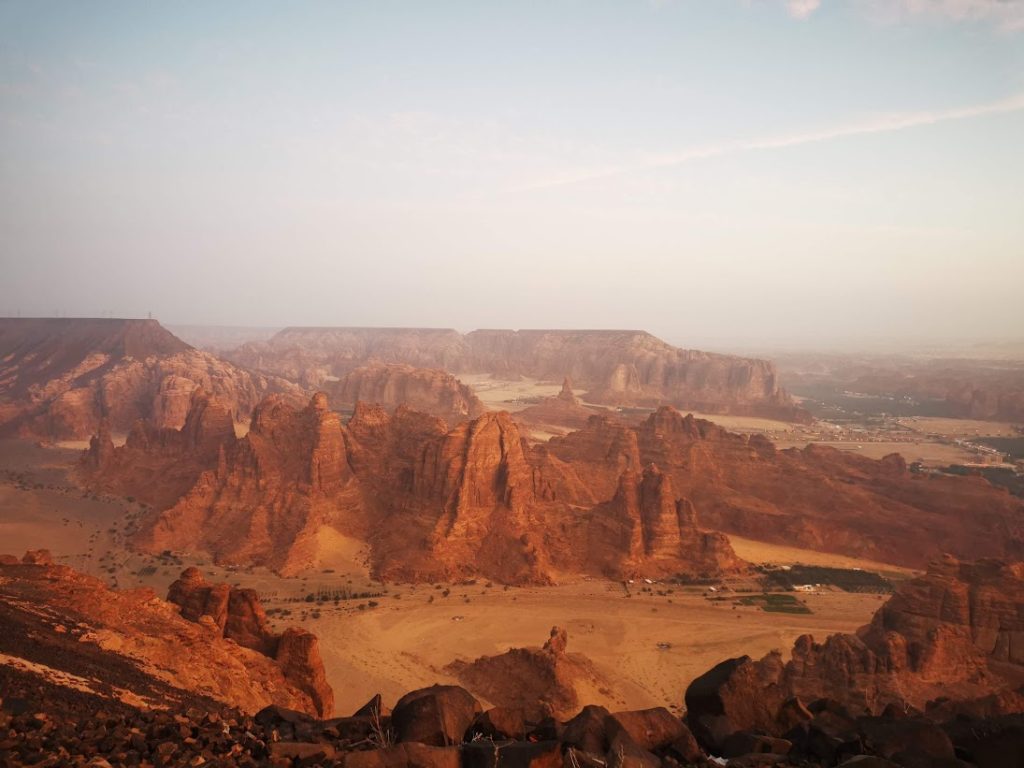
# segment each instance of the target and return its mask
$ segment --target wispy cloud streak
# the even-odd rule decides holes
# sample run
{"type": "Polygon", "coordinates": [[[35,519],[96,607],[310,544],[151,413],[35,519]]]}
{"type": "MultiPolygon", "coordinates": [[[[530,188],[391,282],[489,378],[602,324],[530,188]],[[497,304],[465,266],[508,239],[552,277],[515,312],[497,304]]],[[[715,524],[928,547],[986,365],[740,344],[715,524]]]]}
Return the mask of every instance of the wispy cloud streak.
{"type": "Polygon", "coordinates": [[[1010,113],[1024,110],[1024,92],[997,101],[945,110],[890,114],[820,130],[799,133],[726,142],[695,147],[674,153],[657,155],[641,161],[572,172],[520,186],[517,190],[524,191],[572,185],[617,176],[674,167],[693,161],[753,151],[780,149],[818,143],[842,138],[899,131],[911,128],[990,115],[1010,113]]]}

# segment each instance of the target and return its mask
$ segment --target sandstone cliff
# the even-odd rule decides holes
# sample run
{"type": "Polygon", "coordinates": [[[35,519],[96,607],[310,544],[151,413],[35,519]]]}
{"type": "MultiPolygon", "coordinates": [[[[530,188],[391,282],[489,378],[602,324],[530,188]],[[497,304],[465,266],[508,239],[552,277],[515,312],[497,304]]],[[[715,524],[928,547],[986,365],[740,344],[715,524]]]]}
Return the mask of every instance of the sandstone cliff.
{"type": "MultiPolygon", "coordinates": [[[[141,434],[116,450],[98,438],[82,467],[92,488],[127,491],[163,510],[145,521],[134,541],[147,549],[205,550],[223,563],[264,564],[285,573],[323,566],[341,542],[366,542],[372,571],[384,578],[418,581],[482,576],[510,583],[548,583],[567,573],[595,573],[617,578],[638,576],[713,575],[742,568],[722,532],[917,567],[946,549],[964,557],[1017,556],[1024,548],[1024,504],[979,478],[914,475],[897,455],[876,461],[817,447],[779,451],[766,439],[739,435],[665,407],[634,427],[606,417],[592,417],[585,428],[540,445],[527,445],[509,414],[491,412],[448,431],[441,420],[400,406],[392,415],[380,406],[359,405],[346,426],[320,394],[305,409],[294,409],[274,395],[256,408],[248,436],[237,440],[213,425],[202,440],[183,432],[143,440],[141,434]],[[163,479],[145,485],[147,474],[163,479]]],[[[186,424],[221,423],[223,416],[200,395],[186,424]]]]}
{"type": "Polygon", "coordinates": [[[244,366],[281,375],[309,386],[322,387],[331,376],[340,377],[372,360],[443,369],[455,374],[467,372],[557,380],[567,376],[588,391],[589,401],[621,405],[659,405],[667,402],[683,408],[713,412],[754,413],[793,420],[805,420],[809,417],[779,387],[774,366],[767,361],[679,349],[643,331],[503,330],[480,330],[464,335],[450,329],[328,328],[286,328],[266,342],[244,345],[227,357],[244,366]]]}
{"type": "Polygon", "coordinates": [[[327,382],[322,386],[336,408],[354,407],[355,402],[377,403],[392,408],[401,405],[442,418],[450,425],[481,415],[486,409],[470,388],[451,375],[440,369],[417,368],[410,365],[375,363],[352,371],[336,382],[327,382]]]}
{"type": "Polygon", "coordinates": [[[326,397],[318,393],[304,409],[294,409],[282,396],[271,395],[254,410],[248,434],[219,448],[217,456],[186,494],[171,507],[147,521],[137,536],[138,544],[157,551],[168,548],[209,551],[220,563],[264,564],[286,574],[312,567],[337,540],[326,535],[333,531],[363,540],[367,533],[361,493],[349,462],[348,438],[337,413],[328,409],[326,397]]]}
{"type": "Polygon", "coordinates": [[[133,540],[147,550],[207,551],[222,563],[267,565],[285,574],[323,565],[340,539],[368,542],[373,571],[381,577],[414,580],[483,576],[510,583],[550,582],[563,573],[598,573],[616,577],[638,575],[715,574],[743,567],[723,536],[700,531],[691,506],[653,466],[641,470],[633,432],[617,436],[624,454],[594,456],[595,467],[559,460],[544,447],[528,447],[508,413],[489,413],[447,431],[442,421],[400,406],[392,415],[379,406],[359,405],[347,427],[319,393],[305,409],[296,410],[272,395],[255,410],[248,435],[236,440],[216,428],[220,411],[207,398],[196,396],[185,431],[137,435],[117,449],[98,436],[82,461],[82,474],[92,488],[129,492],[160,510],[143,521],[133,540]]]}
{"type": "Polygon", "coordinates": [[[276,377],[253,374],[204,352],[193,349],[151,320],[67,319],[0,319],[0,433],[48,439],[88,439],[104,421],[111,432],[125,433],[141,418],[156,428],[183,426],[193,391],[203,388],[229,407],[235,420],[244,419],[258,401],[271,390],[297,396],[298,388],[276,377]]]}

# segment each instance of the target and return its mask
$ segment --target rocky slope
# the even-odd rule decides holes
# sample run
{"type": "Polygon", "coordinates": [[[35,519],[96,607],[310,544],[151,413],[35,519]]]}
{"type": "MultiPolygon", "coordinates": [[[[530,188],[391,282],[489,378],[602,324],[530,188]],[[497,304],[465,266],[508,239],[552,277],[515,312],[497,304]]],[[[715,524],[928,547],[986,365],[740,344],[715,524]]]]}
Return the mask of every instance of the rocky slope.
{"type": "Polygon", "coordinates": [[[1018,690],[1024,681],[1024,652],[1019,645],[1024,634],[1024,563],[986,560],[965,564],[947,556],[931,566],[926,574],[904,583],[867,625],[852,635],[832,635],[819,645],[809,635],[797,639],[788,662],[777,651],[756,662],[747,657],[725,661],[692,682],[685,695],[689,724],[704,747],[718,751],[732,732],[743,731],[780,736],[814,717],[803,703],[828,697],[837,705],[830,710],[841,719],[882,714],[888,706],[900,711],[928,708],[943,716],[972,711],[989,716],[1024,710],[1024,696],[1018,690]]]}
{"type": "Polygon", "coordinates": [[[141,418],[156,427],[180,427],[184,422],[193,392],[200,387],[216,396],[230,408],[234,418],[244,420],[258,401],[271,390],[297,394],[298,389],[279,378],[253,374],[184,343],[152,320],[88,319],[5,319],[0,319],[0,434],[48,439],[87,439],[98,431],[102,421],[112,432],[125,433],[141,418]]]}
{"type": "Polygon", "coordinates": [[[228,357],[245,366],[285,376],[308,386],[323,387],[330,376],[339,377],[372,360],[441,369],[454,373],[470,372],[512,377],[520,376],[557,381],[567,376],[588,391],[588,401],[620,405],[657,405],[669,403],[682,408],[715,412],[754,413],[795,420],[808,418],[778,386],[775,368],[767,361],[678,349],[643,331],[480,330],[464,335],[448,329],[319,328],[286,328],[264,343],[246,344],[228,357]]]}
{"type": "Polygon", "coordinates": [[[205,625],[222,637],[275,660],[290,684],[310,697],[317,715],[321,717],[329,716],[333,711],[333,692],[328,684],[316,637],[302,628],[290,627],[282,635],[272,632],[255,590],[240,589],[224,584],[208,584],[195,567],[185,570],[169,589],[167,601],[180,607],[183,618],[205,625]]]}
{"type": "MultiPolygon", "coordinates": [[[[45,553],[31,553],[22,562],[10,557],[0,557],[0,622],[6,630],[0,634],[0,673],[4,700],[21,691],[58,689],[84,700],[113,701],[123,707],[151,709],[197,706],[208,709],[227,705],[251,713],[273,703],[317,715],[325,711],[308,689],[308,681],[284,664],[264,654],[224,638],[214,622],[193,623],[179,615],[177,606],[159,599],[150,589],[115,592],[98,580],[51,562],[45,553]]],[[[321,703],[330,703],[329,689],[321,693],[321,703]]]]}
{"type": "MultiPolygon", "coordinates": [[[[489,413],[448,430],[441,420],[400,406],[392,415],[381,407],[360,406],[345,426],[321,394],[300,411],[272,396],[256,409],[248,436],[237,440],[212,426],[206,443],[180,433],[155,440],[134,439],[117,450],[97,439],[82,465],[88,484],[95,489],[128,491],[162,511],[148,518],[134,540],[145,549],[205,550],[225,564],[265,564],[287,574],[323,564],[342,541],[368,542],[373,572],[384,578],[416,581],[482,576],[510,583],[548,583],[567,573],[658,577],[719,574],[742,568],[722,532],[917,567],[946,550],[963,557],[1020,556],[1024,549],[1024,502],[978,478],[913,474],[897,455],[876,461],[818,447],[780,451],[764,438],[739,435],[665,407],[634,427],[606,417],[592,417],[585,428],[536,446],[525,443],[509,413],[489,413]],[[178,500],[174,497],[191,477],[196,479],[178,500]]],[[[218,413],[198,396],[190,429],[218,413]]]]}
{"type": "Polygon", "coordinates": [[[401,405],[442,418],[451,425],[480,415],[487,409],[472,390],[453,376],[440,369],[417,368],[410,365],[376,363],[355,369],[336,382],[325,382],[323,387],[334,407],[344,409],[353,408],[356,402],[376,403],[391,408],[401,405]]]}

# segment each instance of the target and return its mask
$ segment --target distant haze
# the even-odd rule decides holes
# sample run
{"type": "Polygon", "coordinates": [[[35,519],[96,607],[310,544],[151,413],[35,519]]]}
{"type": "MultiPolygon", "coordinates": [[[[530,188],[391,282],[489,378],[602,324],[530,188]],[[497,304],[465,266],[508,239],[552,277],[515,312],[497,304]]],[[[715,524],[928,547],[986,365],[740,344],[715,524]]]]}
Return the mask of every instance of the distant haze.
{"type": "Polygon", "coordinates": [[[0,314],[155,316],[166,324],[499,327],[644,328],[677,344],[723,348],[741,343],[822,346],[841,340],[1024,337],[1024,7],[1020,0],[754,0],[551,0],[547,2],[61,2],[0,0],[0,314]]]}

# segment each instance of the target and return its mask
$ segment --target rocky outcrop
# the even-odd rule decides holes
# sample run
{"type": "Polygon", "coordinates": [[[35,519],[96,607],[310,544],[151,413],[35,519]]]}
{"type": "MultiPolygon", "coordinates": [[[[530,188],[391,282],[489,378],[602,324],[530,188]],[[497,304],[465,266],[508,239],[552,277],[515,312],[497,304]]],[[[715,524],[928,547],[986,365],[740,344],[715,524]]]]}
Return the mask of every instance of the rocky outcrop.
{"type": "MultiPolygon", "coordinates": [[[[322,702],[304,684],[302,676],[291,673],[301,652],[292,640],[286,661],[269,659],[265,654],[226,639],[229,635],[212,622],[194,623],[179,615],[177,607],[156,597],[150,589],[115,592],[96,579],[50,562],[49,558],[30,553],[23,564],[0,564],[0,622],[6,629],[0,636],[0,668],[5,700],[26,685],[37,690],[55,690],[57,700],[67,700],[68,696],[111,701],[116,706],[149,709],[197,706],[205,708],[228,705],[252,713],[272,703],[320,716],[330,702],[329,687],[322,702]]],[[[217,600],[211,597],[203,608],[217,612],[217,600]]],[[[189,604],[198,608],[200,601],[195,599],[189,604]]]]}
{"type": "Polygon", "coordinates": [[[565,630],[555,627],[542,648],[514,648],[500,655],[481,657],[471,662],[455,662],[449,668],[470,691],[503,710],[517,712],[527,721],[538,722],[551,717],[561,720],[567,719],[577,712],[582,702],[608,684],[584,655],[567,653],[568,638],[565,630]]]}
{"type": "Polygon", "coordinates": [[[304,409],[295,409],[274,395],[258,407],[245,438],[231,438],[212,404],[198,396],[186,429],[174,434],[137,431],[125,447],[113,449],[99,436],[83,462],[85,479],[94,489],[127,492],[163,511],[144,520],[134,540],[145,549],[203,551],[228,564],[264,564],[287,574],[322,566],[341,540],[367,543],[372,571],[382,578],[418,581],[482,576],[508,583],[547,583],[566,573],[592,573],[616,578],[718,575],[744,568],[721,532],[916,567],[945,549],[963,557],[1010,556],[1024,552],[1024,503],[978,478],[914,475],[897,455],[876,461],[821,447],[779,451],[764,437],[738,435],[665,406],[634,427],[608,417],[591,417],[585,428],[534,446],[526,443],[509,413],[487,413],[447,431],[442,420],[401,407],[393,412],[360,403],[346,426],[320,393],[304,409]]]}
{"type": "Polygon", "coordinates": [[[418,368],[404,364],[375,363],[352,370],[337,382],[325,382],[323,388],[336,408],[351,408],[358,402],[381,404],[390,409],[403,405],[411,409],[439,417],[451,425],[480,416],[487,409],[471,389],[450,374],[440,369],[418,368]]]}
{"type": "Polygon", "coordinates": [[[678,349],[643,331],[505,330],[477,330],[465,335],[449,329],[325,328],[285,328],[267,342],[243,345],[228,357],[250,368],[273,372],[310,386],[322,387],[329,377],[341,377],[372,360],[443,369],[453,373],[470,372],[556,381],[568,376],[588,391],[588,401],[620,405],[659,405],[667,402],[680,407],[711,412],[757,413],[801,421],[808,418],[779,387],[774,367],[766,361],[678,349]]]}
{"type": "Polygon", "coordinates": [[[329,716],[333,710],[333,692],[328,684],[316,637],[303,629],[290,627],[281,636],[272,631],[256,592],[251,589],[238,589],[225,584],[208,584],[197,567],[188,567],[169,588],[167,601],[180,607],[182,617],[194,622],[212,624],[223,637],[275,660],[290,683],[310,696],[319,717],[329,716]]]}
{"type": "Polygon", "coordinates": [[[275,390],[296,397],[299,388],[277,377],[254,374],[187,345],[152,320],[64,319],[5,319],[0,319],[0,434],[25,436],[49,440],[86,439],[98,433],[102,422],[106,431],[125,434],[140,418],[155,428],[180,428],[184,423],[193,393],[199,388],[210,393],[229,408],[234,420],[244,419],[263,396],[275,390]]]}
{"type": "Polygon", "coordinates": [[[571,380],[567,377],[563,382],[560,392],[552,397],[545,398],[538,403],[516,412],[512,415],[518,424],[547,431],[554,431],[558,434],[584,428],[591,417],[597,415],[610,415],[610,411],[606,408],[584,405],[573,392],[571,380]]]}
{"type": "Polygon", "coordinates": [[[348,460],[347,435],[337,414],[328,408],[325,395],[317,394],[304,409],[295,409],[281,396],[270,396],[255,409],[248,434],[219,449],[217,458],[178,502],[144,524],[136,539],[140,545],[158,551],[166,548],[209,551],[222,563],[264,564],[288,574],[315,565],[333,542],[322,535],[331,530],[362,539],[367,535],[360,491],[348,460]]]}
{"type": "Polygon", "coordinates": [[[1024,680],[1024,654],[1019,646],[1024,635],[1024,564],[987,560],[967,564],[948,557],[933,564],[926,574],[903,583],[867,626],[852,635],[832,635],[818,645],[809,635],[797,639],[788,662],[775,652],[756,662],[747,657],[725,661],[692,682],[686,693],[687,719],[696,736],[708,749],[720,748],[729,734],[742,730],[780,736],[805,718],[793,715],[804,708],[797,703],[829,698],[854,715],[880,715],[887,706],[923,709],[930,700],[940,698],[967,701],[987,697],[984,714],[990,716],[1019,709],[1020,696],[992,697],[992,693],[1009,692],[1024,680]]]}
{"type": "Polygon", "coordinates": [[[129,433],[123,446],[115,448],[105,419],[101,423],[99,433],[91,439],[89,449],[79,463],[79,476],[86,486],[128,496],[144,499],[160,508],[172,506],[193,487],[205,469],[216,467],[224,450],[234,444],[236,435],[231,407],[200,389],[191,394],[189,411],[181,429],[158,428],[145,421],[137,421],[129,433]]]}

